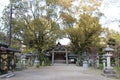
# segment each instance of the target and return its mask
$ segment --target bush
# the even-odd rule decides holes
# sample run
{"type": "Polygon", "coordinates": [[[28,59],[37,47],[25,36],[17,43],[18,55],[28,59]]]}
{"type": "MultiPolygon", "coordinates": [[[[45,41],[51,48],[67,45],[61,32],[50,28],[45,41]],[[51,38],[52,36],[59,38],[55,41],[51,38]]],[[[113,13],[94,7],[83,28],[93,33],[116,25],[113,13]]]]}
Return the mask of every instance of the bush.
{"type": "Polygon", "coordinates": [[[45,58],[44,61],[44,66],[50,66],[51,64],[50,60],[47,58],[45,58]]]}
{"type": "Polygon", "coordinates": [[[39,68],[41,66],[38,64],[37,63],[36,68],[39,68]]]}
{"type": "Polygon", "coordinates": [[[103,70],[101,69],[103,69],[103,64],[99,64],[99,69],[103,70]]]}
{"type": "Polygon", "coordinates": [[[114,67],[115,71],[116,69],[117,74],[120,74],[120,67],[114,67]]]}

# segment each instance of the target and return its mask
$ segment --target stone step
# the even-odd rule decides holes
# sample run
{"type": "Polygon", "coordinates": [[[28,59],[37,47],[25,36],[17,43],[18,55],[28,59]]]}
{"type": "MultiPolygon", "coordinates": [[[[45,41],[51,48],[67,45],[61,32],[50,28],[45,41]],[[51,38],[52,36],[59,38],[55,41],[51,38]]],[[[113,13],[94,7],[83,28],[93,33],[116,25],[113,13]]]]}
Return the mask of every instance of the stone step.
{"type": "Polygon", "coordinates": [[[111,69],[107,69],[103,70],[103,75],[107,77],[116,77],[117,75],[115,70],[111,69]]]}
{"type": "Polygon", "coordinates": [[[8,72],[7,74],[0,75],[0,79],[3,78],[5,78],[8,74],[9,76],[8,72]]]}
{"type": "Polygon", "coordinates": [[[56,60],[53,62],[58,63],[65,63],[67,61],[65,60],[56,60]]]}
{"type": "Polygon", "coordinates": [[[117,74],[103,74],[103,76],[108,77],[117,77],[117,74]]]}
{"type": "Polygon", "coordinates": [[[10,73],[4,74],[0,76],[0,79],[4,78],[8,78],[14,76],[15,76],[15,74],[11,72],[10,73]]]}
{"type": "Polygon", "coordinates": [[[8,78],[15,76],[15,74],[14,73],[10,73],[10,74],[5,77],[8,78]]]}

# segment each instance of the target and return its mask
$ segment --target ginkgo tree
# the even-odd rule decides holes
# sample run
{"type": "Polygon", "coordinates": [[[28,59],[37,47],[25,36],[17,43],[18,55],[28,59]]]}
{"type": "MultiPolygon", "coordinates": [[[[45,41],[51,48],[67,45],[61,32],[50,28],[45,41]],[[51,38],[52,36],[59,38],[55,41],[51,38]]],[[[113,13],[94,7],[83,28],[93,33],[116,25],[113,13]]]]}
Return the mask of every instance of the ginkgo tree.
{"type": "Polygon", "coordinates": [[[79,58],[81,56],[83,52],[87,52],[90,48],[91,46],[95,46],[99,45],[99,36],[101,33],[101,24],[100,26],[98,17],[95,17],[88,14],[85,14],[81,15],[79,22],[72,28],[67,28],[66,31],[67,34],[69,39],[71,40],[72,49],[75,53],[79,54],[79,58]]]}
{"type": "Polygon", "coordinates": [[[70,14],[66,14],[66,13],[62,15],[61,13],[61,16],[63,19],[67,28],[66,29],[66,33],[68,34],[66,34],[71,41],[72,49],[75,52],[80,54],[86,51],[91,47],[89,46],[95,46],[99,44],[99,36],[101,33],[101,26],[99,22],[99,18],[103,15],[100,11],[99,8],[102,2],[102,0],[82,0],[78,1],[77,5],[70,6],[72,7],[68,9],[69,13],[70,14]]]}
{"type": "MultiPolygon", "coordinates": [[[[13,4],[14,12],[12,18],[12,39],[16,38],[21,41],[30,49],[30,48],[34,48],[34,50],[37,50],[37,54],[39,55],[40,63],[45,59],[45,53],[44,55],[43,51],[48,49],[49,47],[54,45],[57,39],[61,34],[60,32],[61,32],[59,25],[54,21],[56,20],[54,20],[50,17],[55,15],[49,15],[51,13],[48,13],[48,15],[44,15],[45,14],[41,12],[43,11],[47,11],[46,12],[50,9],[45,9],[46,6],[45,5],[41,5],[40,3],[41,2],[37,0],[33,1],[33,3],[26,2],[22,2],[22,0],[19,1],[13,0],[12,1],[11,3],[15,3],[13,4]],[[46,10],[43,10],[44,9],[46,10]]],[[[8,5],[8,7],[4,9],[3,14],[4,12],[3,17],[3,19],[6,30],[8,30],[9,33],[9,15],[8,17],[9,8],[7,8],[11,5],[8,5]]],[[[13,43],[12,45],[14,45],[13,43]]]]}

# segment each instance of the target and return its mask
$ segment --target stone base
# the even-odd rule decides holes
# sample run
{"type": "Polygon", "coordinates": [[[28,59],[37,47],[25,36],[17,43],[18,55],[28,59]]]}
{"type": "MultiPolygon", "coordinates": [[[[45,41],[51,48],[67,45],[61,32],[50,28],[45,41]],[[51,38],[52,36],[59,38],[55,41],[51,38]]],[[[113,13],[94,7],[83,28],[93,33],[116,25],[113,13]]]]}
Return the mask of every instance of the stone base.
{"type": "Polygon", "coordinates": [[[9,78],[15,76],[15,74],[11,72],[8,73],[0,76],[0,80],[3,78],[9,78]]]}
{"type": "Polygon", "coordinates": [[[107,68],[103,70],[103,75],[107,77],[116,77],[116,71],[111,68],[107,68]]]}
{"type": "Polygon", "coordinates": [[[22,68],[20,67],[16,67],[15,70],[18,71],[22,71],[22,68]]]}

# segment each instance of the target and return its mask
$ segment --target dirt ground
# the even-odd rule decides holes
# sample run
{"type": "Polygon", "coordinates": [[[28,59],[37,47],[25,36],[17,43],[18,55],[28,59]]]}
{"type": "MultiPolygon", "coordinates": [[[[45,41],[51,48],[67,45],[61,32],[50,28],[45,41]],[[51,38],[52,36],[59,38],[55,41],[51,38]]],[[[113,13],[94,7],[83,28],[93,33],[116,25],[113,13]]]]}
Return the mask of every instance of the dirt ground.
{"type": "Polygon", "coordinates": [[[17,71],[13,73],[15,73],[15,76],[14,77],[2,79],[3,80],[115,80],[115,79],[104,77],[106,76],[101,75],[102,72],[98,70],[90,68],[86,69],[85,68],[74,65],[70,65],[62,64],[64,65],[60,64],[56,64],[53,66],[43,66],[37,69],[35,68],[29,68],[25,70],[21,71],[17,71]]]}

